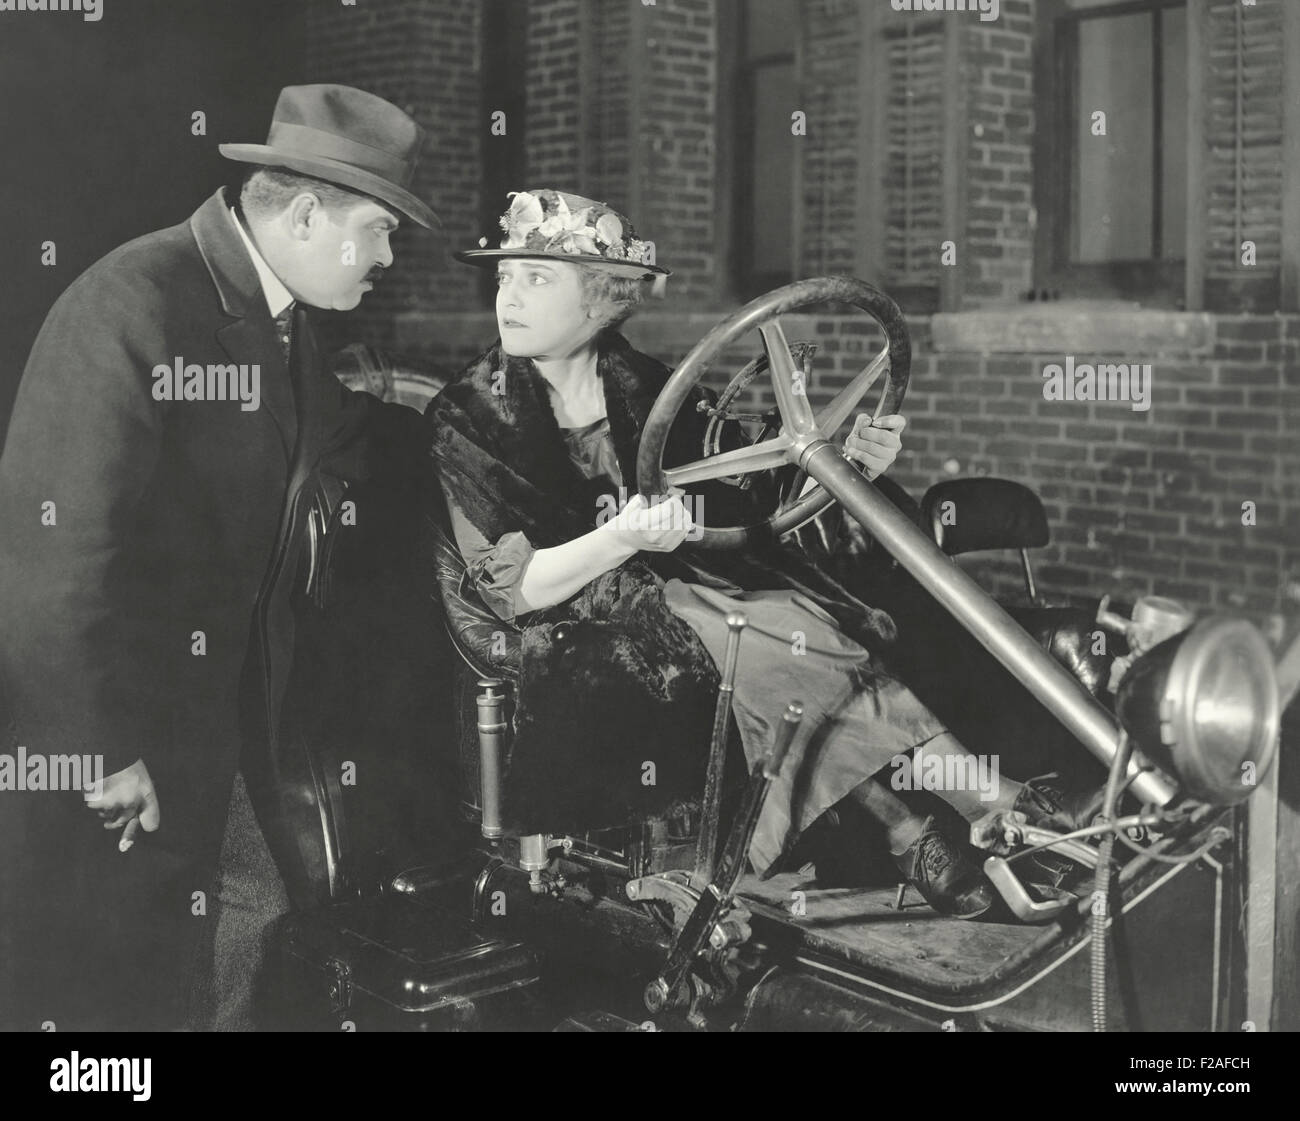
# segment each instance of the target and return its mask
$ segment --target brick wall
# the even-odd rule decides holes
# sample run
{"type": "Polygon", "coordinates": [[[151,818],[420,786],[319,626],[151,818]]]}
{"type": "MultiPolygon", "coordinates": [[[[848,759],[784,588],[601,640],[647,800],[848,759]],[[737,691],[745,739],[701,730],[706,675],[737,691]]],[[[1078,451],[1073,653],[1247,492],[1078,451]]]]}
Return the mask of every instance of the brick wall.
{"type": "MultiPolygon", "coordinates": [[[[1128,599],[1148,591],[1171,595],[1205,608],[1295,611],[1300,585],[1300,399],[1300,316],[1207,316],[1210,340],[1195,351],[1164,346],[1159,352],[1076,355],[1077,362],[1151,362],[1153,387],[1150,411],[1134,412],[1126,402],[1056,402],[1043,399],[1043,366],[1063,362],[1062,352],[934,351],[921,328],[909,401],[908,453],[894,475],[915,493],[946,475],[985,474],[1027,482],[1046,505],[1053,542],[1036,559],[1036,576],[1050,598],[1109,591],[1128,599]],[[1255,526],[1243,525],[1243,502],[1255,503],[1255,526]]],[[[985,577],[1007,592],[1022,588],[1018,564],[1011,555],[977,566],[985,577]]]]}
{"type": "Polygon", "coordinates": [[[529,13],[536,30],[529,33],[524,146],[526,181],[518,186],[566,189],[626,210],[631,199],[632,155],[636,140],[630,121],[631,79],[629,48],[633,24],[633,5],[594,3],[590,0],[529,0],[529,13]]]}
{"type": "MultiPolygon", "coordinates": [[[[529,24],[526,91],[527,121],[525,132],[527,147],[527,182],[519,187],[557,187],[572,183],[580,161],[579,125],[580,121],[579,52],[579,0],[527,0],[526,9],[529,24]]],[[[580,185],[575,183],[573,188],[581,193],[580,185]]]]}
{"type": "Polygon", "coordinates": [[[1032,84],[1034,23],[1029,0],[1002,0],[997,22],[962,19],[963,77],[966,93],[966,173],[963,190],[966,224],[956,266],[962,270],[963,307],[978,307],[1019,299],[1032,285],[1034,231],[1031,222],[1033,183],[1031,165],[1034,118],[1032,84]]]}
{"type": "Polygon", "coordinates": [[[406,313],[464,306],[476,298],[473,274],[449,259],[450,250],[477,243],[480,148],[490,123],[480,108],[478,5],[433,3],[428,0],[386,0],[383,5],[316,4],[305,10],[306,81],[352,84],[387,99],[411,114],[428,132],[414,193],[430,203],[442,222],[442,229],[429,232],[406,221],[392,240],[395,266],[355,313],[323,317],[322,332],[329,344],[362,339],[383,346],[392,346],[394,320],[406,313]]]}
{"type": "Polygon", "coordinates": [[[617,200],[628,205],[634,139],[630,127],[632,86],[629,54],[633,23],[633,4],[595,4],[597,16],[593,26],[596,89],[589,126],[585,179],[590,196],[604,201],[617,200]]]}
{"type": "Polygon", "coordinates": [[[645,43],[629,42],[629,51],[644,50],[641,102],[645,107],[635,131],[641,148],[639,199],[640,214],[630,215],[642,236],[655,241],[657,258],[675,272],[667,297],[669,308],[685,309],[714,296],[716,271],[723,266],[715,250],[714,214],[716,53],[718,49],[714,0],[674,0],[642,8],[640,23],[645,43]]]}
{"type": "Polygon", "coordinates": [[[568,188],[606,202],[629,215],[640,236],[654,241],[658,256],[676,272],[666,307],[685,308],[712,294],[717,263],[713,238],[716,64],[714,0],[681,0],[649,6],[577,0],[527,0],[526,119],[522,130],[526,186],[568,188]],[[634,99],[642,107],[635,122],[630,115],[634,99]]]}

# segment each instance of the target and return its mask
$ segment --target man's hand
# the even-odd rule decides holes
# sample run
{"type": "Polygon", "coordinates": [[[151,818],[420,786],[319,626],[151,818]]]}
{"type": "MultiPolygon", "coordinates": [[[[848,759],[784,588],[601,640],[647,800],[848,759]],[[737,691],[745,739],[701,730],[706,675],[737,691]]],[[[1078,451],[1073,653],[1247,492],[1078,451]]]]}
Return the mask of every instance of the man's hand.
{"type": "Polygon", "coordinates": [[[844,452],[847,458],[867,466],[866,476],[870,481],[885,472],[893,464],[901,449],[901,434],[906,426],[906,418],[899,413],[879,417],[873,422],[870,414],[862,413],[856,417],[852,431],[845,439],[844,452]]]}
{"type": "Polygon", "coordinates": [[[158,799],[145,763],[141,758],[130,766],[104,778],[102,791],[97,798],[90,792],[85,793],[86,806],[99,814],[106,830],[125,829],[118,846],[120,852],[126,852],[133,846],[135,836],[142,825],[146,832],[157,831],[160,823],[160,811],[158,799]]]}

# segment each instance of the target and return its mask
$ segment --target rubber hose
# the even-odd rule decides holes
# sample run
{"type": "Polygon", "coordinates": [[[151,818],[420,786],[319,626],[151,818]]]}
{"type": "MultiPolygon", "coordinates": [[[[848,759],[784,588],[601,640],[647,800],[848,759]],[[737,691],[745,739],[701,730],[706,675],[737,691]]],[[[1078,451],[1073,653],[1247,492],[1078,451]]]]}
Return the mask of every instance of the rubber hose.
{"type": "MultiPolygon", "coordinates": [[[[1095,1033],[1107,1031],[1106,970],[1106,943],[1112,856],[1115,843],[1115,833],[1110,832],[1104,835],[1099,847],[1099,858],[1095,872],[1091,916],[1091,944],[1090,948],[1092,1029],[1095,1033]]],[[[1101,812],[1105,822],[1115,821],[1122,781],[1131,752],[1127,733],[1121,732],[1116,752],[1112,759],[1101,812]]]]}

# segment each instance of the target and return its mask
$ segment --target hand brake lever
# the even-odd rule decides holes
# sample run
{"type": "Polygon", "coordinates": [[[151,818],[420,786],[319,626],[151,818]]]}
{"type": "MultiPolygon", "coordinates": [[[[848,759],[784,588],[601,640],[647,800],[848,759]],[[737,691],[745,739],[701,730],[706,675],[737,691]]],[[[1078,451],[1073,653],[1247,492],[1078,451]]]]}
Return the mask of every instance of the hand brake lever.
{"type": "Polygon", "coordinates": [[[661,974],[646,987],[644,998],[650,1012],[658,1012],[671,1005],[689,1002],[690,994],[684,990],[683,982],[694,960],[711,938],[731,900],[743,872],[747,853],[772,781],[777,777],[802,718],[802,706],[798,701],[789,703],[783,716],[772,748],[764,758],[755,764],[713,876],[703,890],[695,907],[676,940],[661,974]]]}

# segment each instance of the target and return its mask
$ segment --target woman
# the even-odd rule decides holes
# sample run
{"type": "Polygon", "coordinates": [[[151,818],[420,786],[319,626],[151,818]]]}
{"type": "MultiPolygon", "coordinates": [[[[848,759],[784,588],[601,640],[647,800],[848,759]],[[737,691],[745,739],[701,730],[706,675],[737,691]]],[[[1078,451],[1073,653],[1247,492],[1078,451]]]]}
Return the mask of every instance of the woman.
{"type": "MultiPolygon", "coordinates": [[[[447,386],[425,413],[452,530],[478,591],[495,613],[523,629],[516,735],[507,804],[540,829],[585,828],[616,824],[620,814],[651,812],[701,787],[704,744],[731,611],[746,613],[733,705],[749,764],[766,752],[787,701],[799,699],[806,714],[785,765],[769,796],[749,855],[757,871],[766,873],[809,825],[842,799],[850,799],[883,824],[898,867],[938,911],[970,918],[985,912],[994,899],[972,849],[902,801],[888,786],[889,766],[923,744],[928,754],[963,754],[960,744],[880,662],[895,634],[890,617],[861,603],[792,548],[776,545],[742,554],[676,552],[695,527],[691,512],[719,525],[755,522],[773,487],[707,483],[649,505],[639,494],[612,515],[619,488],[634,489],[636,452],[643,424],[670,371],[634,349],[615,330],[641,301],[646,282],[669,272],[642,262],[643,248],[626,219],[603,204],[572,194],[543,190],[513,194],[500,247],[456,253],[459,261],[496,269],[499,340],[447,386]]],[[[904,417],[859,415],[843,451],[873,478],[891,465],[901,448],[904,417]]],[[[968,821],[1002,808],[1028,809],[1036,820],[1062,810],[1053,794],[1004,780],[992,801],[973,790],[942,793],[968,821]]],[[[704,414],[687,405],[669,436],[666,464],[699,458],[704,414]]]]}

